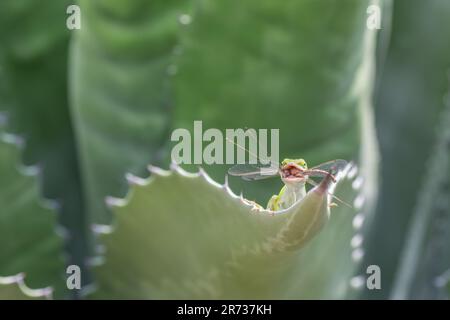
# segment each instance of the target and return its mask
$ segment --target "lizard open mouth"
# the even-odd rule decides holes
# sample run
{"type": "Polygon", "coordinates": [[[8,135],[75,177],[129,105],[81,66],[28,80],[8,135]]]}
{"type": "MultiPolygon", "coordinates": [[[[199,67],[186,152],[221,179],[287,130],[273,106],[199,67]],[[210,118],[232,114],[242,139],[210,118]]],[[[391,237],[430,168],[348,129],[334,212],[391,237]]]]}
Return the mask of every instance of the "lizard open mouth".
{"type": "Polygon", "coordinates": [[[304,174],[305,169],[301,167],[294,163],[289,163],[280,168],[282,179],[288,181],[292,182],[296,182],[304,180],[304,179],[308,177],[304,174]]]}

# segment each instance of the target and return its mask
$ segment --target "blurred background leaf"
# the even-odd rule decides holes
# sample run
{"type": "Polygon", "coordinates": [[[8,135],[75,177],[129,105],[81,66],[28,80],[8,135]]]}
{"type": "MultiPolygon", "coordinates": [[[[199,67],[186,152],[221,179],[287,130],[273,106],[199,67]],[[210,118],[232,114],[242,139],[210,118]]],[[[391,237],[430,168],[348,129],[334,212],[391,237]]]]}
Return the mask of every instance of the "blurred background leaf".
{"type": "Polygon", "coordinates": [[[43,196],[55,200],[59,203],[59,221],[68,231],[69,240],[67,244],[69,255],[69,263],[84,265],[84,257],[87,251],[86,242],[86,224],[80,186],[76,148],[73,133],[67,97],[67,61],[69,33],[66,27],[66,11],[69,1],[4,0],[0,4],[0,111],[6,112],[8,119],[8,131],[16,133],[23,137],[26,143],[23,160],[28,165],[38,165],[42,171],[43,196]]]}
{"type": "Polygon", "coordinates": [[[310,262],[296,259],[302,247],[312,240],[328,221],[329,213],[326,193],[311,192],[300,202],[282,213],[257,212],[235,195],[231,196],[227,188],[213,183],[203,174],[186,174],[177,170],[173,172],[154,171],[149,181],[130,176],[131,190],[125,199],[109,199],[117,218],[110,233],[101,237],[101,242],[105,247],[104,264],[95,270],[99,290],[95,293],[94,298],[147,299],[242,299],[292,298],[283,285],[304,272],[303,264],[310,262]]]}
{"type": "Polygon", "coordinates": [[[124,196],[127,190],[125,175],[126,171],[142,176],[148,163],[157,163],[159,159],[158,154],[168,134],[171,100],[167,69],[170,63],[173,48],[176,42],[178,28],[177,17],[186,5],[190,3],[186,1],[146,1],[142,0],[126,1],[84,1],[79,1],[83,15],[83,25],[81,30],[77,33],[71,46],[70,69],[71,104],[79,149],[84,193],[90,223],[111,223],[111,214],[105,206],[104,199],[107,195],[124,196]]]}
{"type": "MultiPolygon", "coordinates": [[[[436,33],[446,38],[450,37],[450,2],[438,0],[425,1],[415,0],[394,0],[393,5],[392,35],[384,66],[380,67],[383,72],[380,76],[376,102],[376,122],[382,162],[380,192],[374,224],[370,236],[367,241],[365,265],[376,264],[381,267],[383,283],[381,290],[366,291],[364,298],[389,298],[402,249],[405,245],[405,235],[426,174],[427,161],[430,157],[435,138],[438,118],[444,105],[443,98],[448,89],[447,74],[450,67],[450,42],[436,39],[436,33]]],[[[381,30],[382,33],[390,30],[381,30]]]]}
{"type": "Polygon", "coordinates": [[[435,141],[435,145],[427,162],[426,175],[418,197],[416,206],[410,222],[403,251],[397,271],[391,297],[395,299],[448,299],[449,296],[445,286],[450,268],[450,134],[450,96],[447,95],[447,108],[442,111],[435,141]]]}
{"type": "Polygon", "coordinates": [[[23,272],[27,275],[26,284],[32,288],[42,288],[50,285],[62,290],[63,278],[63,242],[60,236],[56,234],[57,226],[57,216],[49,202],[45,202],[40,198],[39,187],[37,182],[35,168],[27,167],[19,167],[20,155],[17,146],[17,138],[0,132],[0,203],[2,204],[0,214],[0,241],[1,245],[0,252],[0,277],[7,277],[16,275],[23,272]]]}

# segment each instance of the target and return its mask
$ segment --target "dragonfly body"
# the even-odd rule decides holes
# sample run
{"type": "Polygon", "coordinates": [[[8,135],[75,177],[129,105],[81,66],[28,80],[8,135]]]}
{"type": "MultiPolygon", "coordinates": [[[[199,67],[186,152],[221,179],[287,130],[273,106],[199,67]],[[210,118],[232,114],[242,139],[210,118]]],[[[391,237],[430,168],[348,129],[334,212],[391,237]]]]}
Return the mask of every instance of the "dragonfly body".
{"type": "MultiPolygon", "coordinates": [[[[284,185],[278,194],[271,197],[267,205],[267,210],[276,211],[288,208],[298,201],[302,200],[306,194],[306,183],[317,185],[310,177],[324,177],[329,174],[335,182],[334,174],[343,169],[348,163],[344,160],[336,160],[330,161],[308,170],[307,162],[303,159],[284,159],[279,167],[273,168],[274,167],[261,169],[251,165],[237,165],[229,169],[229,174],[237,176],[241,176],[244,180],[257,180],[273,176],[280,175],[284,185]]],[[[251,203],[257,206],[262,207],[255,203],[251,203]]]]}

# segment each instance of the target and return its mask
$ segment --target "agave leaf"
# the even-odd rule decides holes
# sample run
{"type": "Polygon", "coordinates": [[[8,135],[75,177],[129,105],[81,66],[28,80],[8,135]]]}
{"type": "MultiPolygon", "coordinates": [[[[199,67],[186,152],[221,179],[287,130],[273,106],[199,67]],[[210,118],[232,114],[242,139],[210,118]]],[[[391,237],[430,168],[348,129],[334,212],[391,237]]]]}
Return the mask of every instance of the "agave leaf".
{"type": "MultiPolygon", "coordinates": [[[[371,234],[368,238],[365,264],[377,264],[381,267],[383,284],[381,290],[371,290],[366,292],[364,298],[387,299],[390,295],[398,267],[399,259],[405,244],[405,239],[422,186],[425,182],[428,160],[431,156],[435,139],[435,129],[443,106],[442,99],[448,90],[447,71],[450,67],[450,43],[441,41],[434,36],[439,33],[444,38],[450,38],[450,2],[437,0],[426,1],[416,0],[394,0],[393,5],[392,34],[384,66],[380,66],[379,88],[376,100],[376,121],[382,161],[380,193],[376,215],[371,234]]],[[[390,31],[387,29],[381,29],[382,34],[390,31]]]]}
{"type": "Polygon", "coordinates": [[[126,192],[125,171],[143,175],[147,163],[157,161],[158,153],[167,132],[171,103],[167,69],[170,64],[178,30],[177,16],[182,8],[189,5],[188,1],[124,1],[99,1],[79,0],[83,16],[82,29],[75,35],[70,54],[70,81],[73,116],[79,148],[84,193],[90,222],[107,223],[111,222],[111,216],[104,204],[103,198],[108,195],[123,196],[126,192]]]}
{"type": "Polygon", "coordinates": [[[23,154],[23,160],[26,165],[40,166],[42,173],[43,196],[56,200],[61,204],[58,209],[60,222],[70,234],[70,241],[67,245],[70,262],[83,266],[83,257],[87,251],[85,239],[87,229],[84,221],[83,204],[80,187],[76,152],[68,104],[67,83],[67,57],[70,32],[66,27],[66,8],[71,1],[65,0],[59,1],[45,0],[37,2],[33,0],[5,0],[0,3],[0,95],[0,111],[6,111],[8,118],[8,130],[25,138],[26,144],[23,154]]]}
{"type": "MultiPolygon", "coordinates": [[[[311,294],[312,286],[301,286],[310,283],[311,270],[315,272],[317,282],[322,275],[314,271],[309,258],[314,256],[322,258],[328,250],[324,242],[332,249],[334,241],[340,242],[339,237],[322,239],[321,248],[326,251],[317,252],[317,246],[310,248],[325,231],[319,232],[329,220],[329,212],[326,180],[317,188],[310,191],[304,199],[287,210],[274,213],[258,209],[244,199],[233,194],[227,185],[218,185],[203,171],[197,174],[189,174],[177,167],[171,172],[152,167],[153,175],[148,180],[130,176],[131,190],[125,199],[109,198],[108,202],[113,208],[117,218],[113,227],[97,226],[96,231],[105,233],[100,239],[104,252],[95,271],[98,289],[93,298],[186,299],[235,298],[292,298],[302,296],[324,296],[324,291],[318,290],[311,294]],[[292,289],[292,282],[298,287],[292,289]]],[[[341,227],[343,222],[339,218],[332,228],[341,227]]],[[[349,254],[347,261],[352,261],[349,254]]]]}
{"type": "Polygon", "coordinates": [[[447,279],[447,286],[446,284],[447,288],[447,295],[450,296],[450,279],[447,279]]]}
{"type": "Polygon", "coordinates": [[[0,202],[1,206],[0,215],[0,243],[4,244],[0,250],[0,276],[7,277],[24,272],[27,276],[27,285],[33,288],[39,288],[51,286],[61,289],[63,284],[62,277],[64,271],[62,256],[62,239],[56,232],[56,214],[54,208],[50,206],[50,202],[41,200],[36,179],[36,169],[19,167],[20,155],[16,145],[12,143],[17,141],[16,137],[1,133],[0,138],[0,202]]]}
{"type": "Polygon", "coordinates": [[[393,287],[392,298],[397,299],[448,299],[448,293],[445,287],[445,282],[449,277],[448,271],[450,267],[450,144],[450,100],[447,100],[447,107],[442,113],[435,148],[430,159],[425,182],[422,187],[415,211],[414,211],[397,272],[397,277],[393,287]]]}

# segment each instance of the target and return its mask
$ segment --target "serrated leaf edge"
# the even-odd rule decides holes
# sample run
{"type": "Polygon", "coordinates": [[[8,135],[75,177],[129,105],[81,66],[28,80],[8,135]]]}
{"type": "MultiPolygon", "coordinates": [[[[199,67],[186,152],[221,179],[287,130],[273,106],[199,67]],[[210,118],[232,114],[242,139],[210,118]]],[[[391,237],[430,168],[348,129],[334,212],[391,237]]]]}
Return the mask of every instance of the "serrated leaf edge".
{"type": "Polygon", "coordinates": [[[47,287],[43,288],[33,289],[27,286],[25,282],[25,278],[26,278],[24,273],[20,273],[12,276],[4,277],[0,277],[0,285],[16,285],[24,295],[33,298],[40,298],[42,297],[49,300],[53,298],[53,287],[47,287]]]}

